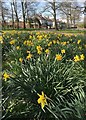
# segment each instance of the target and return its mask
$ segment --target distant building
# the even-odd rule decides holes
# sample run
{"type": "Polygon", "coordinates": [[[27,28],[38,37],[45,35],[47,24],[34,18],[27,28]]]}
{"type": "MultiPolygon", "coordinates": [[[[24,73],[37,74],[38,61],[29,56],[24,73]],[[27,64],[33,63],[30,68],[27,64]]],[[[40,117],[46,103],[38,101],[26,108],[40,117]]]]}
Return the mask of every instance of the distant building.
{"type": "MultiPolygon", "coordinates": [[[[26,26],[26,28],[39,28],[50,29],[55,28],[55,24],[54,19],[49,19],[51,18],[47,17],[40,15],[38,15],[38,14],[34,16],[27,19],[26,26]]],[[[57,25],[59,29],[63,29],[61,28],[65,27],[65,22],[60,21],[62,20],[57,19],[57,25]]],[[[12,21],[7,21],[9,22],[5,22],[4,25],[5,28],[13,28],[13,24],[12,21]]],[[[23,21],[19,21],[19,28],[23,28],[24,24],[23,21]]],[[[14,29],[17,28],[17,21],[14,21],[14,29]]]]}

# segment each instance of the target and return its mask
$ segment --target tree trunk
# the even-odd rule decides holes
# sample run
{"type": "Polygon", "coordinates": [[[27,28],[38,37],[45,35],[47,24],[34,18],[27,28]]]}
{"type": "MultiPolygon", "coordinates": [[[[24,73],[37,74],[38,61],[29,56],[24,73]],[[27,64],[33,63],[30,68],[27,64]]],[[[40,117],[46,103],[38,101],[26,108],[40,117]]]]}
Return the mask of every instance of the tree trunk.
{"type": "Polygon", "coordinates": [[[75,16],[74,17],[74,28],[76,24],[75,16]]]}
{"type": "Polygon", "coordinates": [[[14,20],[13,9],[12,4],[11,2],[11,6],[12,14],[12,24],[14,30],[14,20]]]}
{"type": "Polygon", "coordinates": [[[56,15],[56,13],[54,13],[54,17],[55,27],[56,31],[58,29],[57,26],[56,15]]]}
{"type": "Polygon", "coordinates": [[[25,13],[24,6],[24,2],[21,2],[22,6],[22,10],[23,18],[23,28],[26,29],[25,18],[25,13]]]}
{"type": "Polygon", "coordinates": [[[15,4],[13,1],[14,9],[16,16],[17,25],[17,29],[19,29],[19,20],[17,12],[16,2],[15,4]]]}
{"type": "Polygon", "coordinates": [[[70,24],[72,27],[72,17],[70,13],[70,24]]]}
{"type": "Polygon", "coordinates": [[[69,28],[70,27],[69,22],[69,15],[67,15],[67,28],[69,28]]]}
{"type": "Polygon", "coordinates": [[[4,14],[2,5],[2,1],[1,3],[1,10],[2,22],[2,29],[4,29],[5,20],[4,19],[4,14]]]}
{"type": "Polygon", "coordinates": [[[84,28],[86,28],[86,13],[84,13],[84,28]]]}
{"type": "Polygon", "coordinates": [[[56,11],[55,0],[53,0],[53,6],[54,18],[55,25],[55,29],[58,30],[56,17],[56,11]]]}
{"type": "Polygon", "coordinates": [[[86,28],[86,1],[84,4],[84,28],[86,28]]]}

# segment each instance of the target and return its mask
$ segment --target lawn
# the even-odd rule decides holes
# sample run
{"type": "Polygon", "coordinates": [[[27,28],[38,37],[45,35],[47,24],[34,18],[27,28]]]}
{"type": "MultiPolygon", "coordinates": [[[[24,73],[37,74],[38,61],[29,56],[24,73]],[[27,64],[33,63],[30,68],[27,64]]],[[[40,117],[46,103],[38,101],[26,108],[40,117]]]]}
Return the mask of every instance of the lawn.
{"type": "Polygon", "coordinates": [[[10,119],[19,120],[70,120],[86,120],[86,51],[85,53],[86,45],[84,31],[77,30],[73,31],[69,30],[69,31],[62,30],[64,31],[31,31],[25,30],[27,31],[21,30],[11,30],[7,31],[3,31],[2,36],[1,38],[0,36],[0,41],[2,45],[2,59],[3,61],[2,68],[3,100],[3,106],[2,111],[3,115],[2,120],[12,120],[10,119]]]}

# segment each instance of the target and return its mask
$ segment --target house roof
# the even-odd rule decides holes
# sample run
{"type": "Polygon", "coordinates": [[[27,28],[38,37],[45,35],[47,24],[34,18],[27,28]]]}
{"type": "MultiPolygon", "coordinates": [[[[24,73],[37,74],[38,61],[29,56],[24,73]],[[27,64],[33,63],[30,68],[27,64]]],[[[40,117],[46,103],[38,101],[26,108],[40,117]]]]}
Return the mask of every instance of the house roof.
{"type": "Polygon", "coordinates": [[[47,20],[41,15],[36,14],[35,17],[36,17],[40,20],[47,20]]]}
{"type": "Polygon", "coordinates": [[[48,17],[43,17],[48,21],[53,22],[53,20],[48,17]]]}

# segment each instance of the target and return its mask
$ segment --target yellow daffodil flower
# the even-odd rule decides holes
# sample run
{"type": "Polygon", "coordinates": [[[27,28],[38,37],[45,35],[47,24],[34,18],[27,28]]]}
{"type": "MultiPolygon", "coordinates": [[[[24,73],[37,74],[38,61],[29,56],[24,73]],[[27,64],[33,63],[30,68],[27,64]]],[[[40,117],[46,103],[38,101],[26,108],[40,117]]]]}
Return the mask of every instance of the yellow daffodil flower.
{"type": "Polygon", "coordinates": [[[22,64],[23,60],[22,58],[21,58],[19,58],[19,62],[21,62],[22,64]]]}
{"type": "Polygon", "coordinates": [[[85,57],[82,53],[80,56],[80,60],[84,60],[85,57]]]}
{"type": "Polygon", "coordinates": [[[43,53],[42,52],[42,47],[40,45],[36,47],[38,55],[39,54],[43,53]]]}
{"type": "Polygon", "coordinates": [[[11,40],[9,43],[12,45],[15,44],[15,40],[11,40]]]}
{"type": "Polygon", "coordinates": [[[55,40],[53,40],[53,44],[56,44],[57,41],[55,40]]]}
{"type": "Polygon", "coordinates": [[[62,49],[61,52],[63,55],[65,53],[65,49],[62,49]]]}
{"type": "Polygon", "coordinates": [[[33,46],[33,42],[28,40],[27,41],[27,45],[29,46],[33,46]]]}
{"type": "Polygon", "coordinates": [[[58,54],[56,54],[56,60],[61,61],[62,59],[62,55],[58,54]]]}
{"type": "Polygon", "coordinates": [[[20,46],[17,46],[16,49],[19,50],[20,50],[20,46]]]}
{"type": "Polygon", "coordinates": [[[48,46],[51,46],[52,44],[52,42],[50,42],[49,41],[48,46]]]}
{"type": "Polygon", "coordinates": [[[5,81],[10,78],[10,75],[9,74],[5,72],[3,75],[3,78],[5,81]]]}
{"type": "Polygon", "coordinates": [[[47,48],[45,51],[46,54],[49,54],[50,52],[49,48],[48,50],[47,48]]]}
{"type": "Polygon", "coordinates": [[[80,44],[81,40],[79,40],[78,39],[77,44],[80,44]]]}
{"type": "Polygon", "coordinates": [[[42,95],[38,94],[39,98],[37,101],[39,105],[40,103],[41,105],[42,110],[45,106],[46,105],[48,105],[46,99],[46,98],[43,91],[42,90],[42,95]]]}
{"type": "Polygon", "coordinates": [[[80,61],[80,59],[78,55],[77,54],[74,58],[75,63],[76,62],[80,61]]]}
{"type": "Polygon", "coordinates": [[[38,50],[42,50],[42,47],[40,45],[35,48],[38,50]]]}
{"type": "Polygon", "coordinates": [[[66,45],[68,43],[66,42],[61,42],[62,45],[66,45]]]}
{"type": "Polygon", "coordinates": [[[0,43],[3,44],[3,38],[4,37],[0,36],[0,43]]]}
{"type": "Polygon", "coordinates": [[[32,54],[30,52],[26,58],[28,60],[30,60],[32,58],[32,54]]]}
{"type": "Polygon", "coordinates": [[[25,46],[27,43],[26,39],[23,43],[25,46]]]}
{"type": "Polygon", "coordinates": [[[29,38],[32,39],[32,36],[30,34],[29,38]]]}
{"type": "Polygon", "coordinates": [[[2,40],[2,36],[0,36],[0,40],[2,40]]]}

